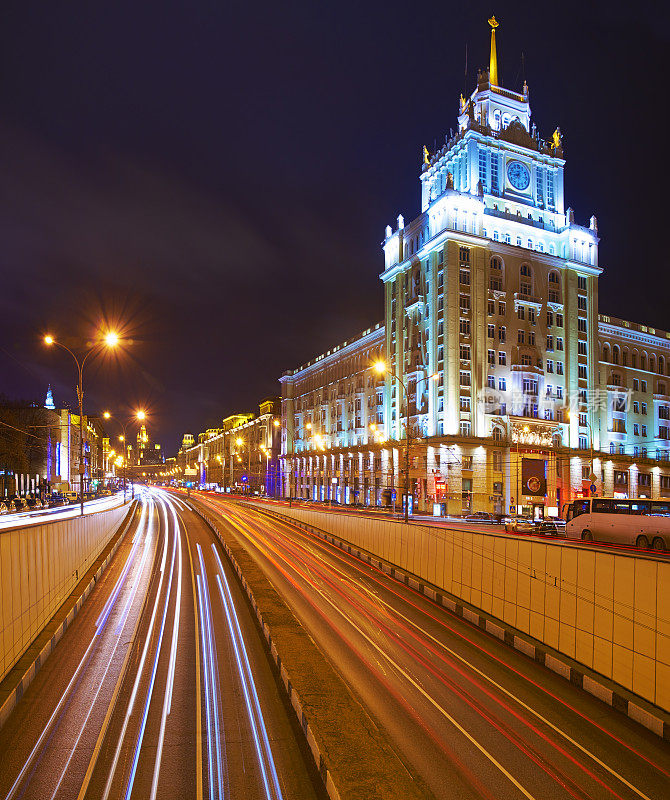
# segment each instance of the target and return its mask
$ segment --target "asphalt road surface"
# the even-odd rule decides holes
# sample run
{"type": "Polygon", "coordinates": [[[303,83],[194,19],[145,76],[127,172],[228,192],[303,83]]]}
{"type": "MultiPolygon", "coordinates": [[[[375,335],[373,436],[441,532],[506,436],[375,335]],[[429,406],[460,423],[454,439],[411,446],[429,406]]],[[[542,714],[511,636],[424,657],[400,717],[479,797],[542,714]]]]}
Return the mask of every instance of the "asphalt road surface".
{"type": "Polygon", "coordinates": [[[214,495],[199,495],[200,501],[221,516],[223,526],[246,546],[323,651],[387,732],[409,771],[424,778],[436,798],[515,800],[575,799],[666,800],[670,797],[670,747],[658,737],[543,667],[364,562],[298,528],[262,515],[251,508],[214,495]]]}
{"type": "Polygon", "coordinates": [[[293,718],[281,695],[260,632],[229,567],[215,545],[213,535],[200,518],[177,499],[159,491],[143,492],[135,520],[109,567],[0,733],[0,798],[35,798],[40,800],[130,798],[261,798],[266,800],[318,798],[322,792],[308,763],[293,718]]]}

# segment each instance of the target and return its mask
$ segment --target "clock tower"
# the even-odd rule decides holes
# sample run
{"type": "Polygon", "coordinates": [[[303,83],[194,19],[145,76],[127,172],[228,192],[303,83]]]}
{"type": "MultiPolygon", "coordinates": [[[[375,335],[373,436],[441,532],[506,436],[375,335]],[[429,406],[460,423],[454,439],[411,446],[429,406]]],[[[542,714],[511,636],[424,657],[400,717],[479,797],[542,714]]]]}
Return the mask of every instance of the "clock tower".
{"type": "MultiPolygon", "coordinates": [[[[385,415],[387,436],[400,441],[408,423],[411,435],[437,440],[432,470],[443,469],[437,462],[460,463],[456,451],[442,452],[449,441],[461,440],[461,453],[475,441],[480,444],[464,462],[483,458],[482,470],[495,475],[490,486],[477,488],[475,477],[463,472],[463,491],[497,494],[491,487],[505,486],[505,507],[515,495],[510,465],[514,462],[519,482],[522,472],[518,445],[513,455],[498,448],[522,438],[527,445],[581,447],[592,437],[595,448],[601,442],[596,413],[587,404],[590,389],[597,388],[598,236],[595,216],[587,225],[575,224],[573,211],[564,204],[564,149],[560,128],[543,140],[531,118],[530,91],[525,81],[518,91],[502,87],[498,69],[496,34],[499,22],[492,16],[489,68],[480,70],[472,94],[459,100],[456,130],[434,154],[425,149],[421,171],[421,213],[407,224],[401,214],[395,230],[389,225],[383,242],[387,353],[390,366],[398,381],[389,378],[385,415]],[[500,462],[506,474],[497,475],[500,462]]],[[[553,508],[559,499],[555,481],[544,501],[553,508]]]]}

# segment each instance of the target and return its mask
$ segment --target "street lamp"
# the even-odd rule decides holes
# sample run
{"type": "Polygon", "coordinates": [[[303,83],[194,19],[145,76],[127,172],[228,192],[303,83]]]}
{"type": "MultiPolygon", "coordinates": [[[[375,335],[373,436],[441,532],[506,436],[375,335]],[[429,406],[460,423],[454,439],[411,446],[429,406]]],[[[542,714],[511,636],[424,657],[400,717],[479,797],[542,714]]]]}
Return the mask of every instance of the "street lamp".
{"type": "Polygon", "coordinates": [[[406,443],[405,466],[405,522],[408,523],[409,519],[409,468],[410,464],[409,453],[409,423],[410,419],[409,396],[407,387],[397,374],[388,368],[383,360],[379,360],[374,364],[374,368],[377,373],[381,375],[387,373],[397,380],[405,392],[406,412],[406,428],[405,435],[406,443]]]}
{"type": "Polygon", "coordinates": [[[48,346],[56,346],[69,353],[72,357],[77,367],[78,377],[77,392],[79,411],[79,464],[80,486],[80,510],[82,517],[84,513],[84,476],[85,472],[83,450],[83,371],[87,358],[94,352],[103,347],[114,348],[119,344],[119,335],[113,331],[108,331],[102,339],[92,344],[82,357],[78,357],[70,348],[56,340],[52,335],[44,335],[44,343],[48,346]]]}

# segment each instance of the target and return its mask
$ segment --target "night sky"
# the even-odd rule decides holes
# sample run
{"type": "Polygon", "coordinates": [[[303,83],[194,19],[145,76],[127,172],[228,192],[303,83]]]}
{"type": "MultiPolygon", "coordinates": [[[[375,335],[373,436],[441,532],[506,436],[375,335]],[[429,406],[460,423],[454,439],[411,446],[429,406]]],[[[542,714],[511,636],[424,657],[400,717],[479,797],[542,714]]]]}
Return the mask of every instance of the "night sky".
{"type": "Polygon", "coordinates": [[[594,212],[600,225],[600,311],[670,330],[664,204],[668,180],[666,83],[670,22],[668,11],[638,2],[624,9],[610,3],[482,3],[308,2],[100,1],[41,3],[5,2],[0,26],[1,292],[0,392],[41,401],[50,382],[57,402],[74,402],[74,367],[63,354],[45,350],[40,338],[47,330],[73,344],[89,339],[103,320],[122,327],[129,342],[120,358],[90,364],[85,405],[91,414],[107,408],[121,415],[140,405],[150,410],[150,430],[172,455],[184,430],[198,431],[279,391],[278,376],[383,318],[380,246],[385,227],[402,211],[408,221],[418,213],[421,145],[433,149],[455,125],[468,48],[468,93],[473,89],[477,66],[488,66],[489,15],[498,15],[498,66],[503,85],[518,90],[527,77],[534,120],[545,139],[560,124],[566,155],[566,201],[583,225],[594,212]]]}

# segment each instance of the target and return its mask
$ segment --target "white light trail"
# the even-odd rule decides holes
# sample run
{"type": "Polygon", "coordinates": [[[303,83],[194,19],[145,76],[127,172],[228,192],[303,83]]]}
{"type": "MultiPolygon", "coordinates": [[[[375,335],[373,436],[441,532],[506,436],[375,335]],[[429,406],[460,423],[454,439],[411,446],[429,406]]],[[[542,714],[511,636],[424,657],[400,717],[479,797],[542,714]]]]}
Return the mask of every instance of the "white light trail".
{"type": "Polygon", "coordinates": [[[214,543],[212,543],[212,549],[220,570],[216,578],[233,645],[236,660],[241,681],[255,745],[263,779],[267,800],[282,800],[282,794],[265,724],[238,618],[223,567],[214,543]]]}

